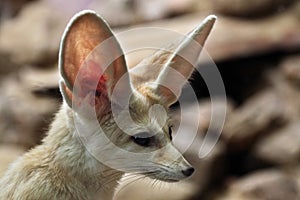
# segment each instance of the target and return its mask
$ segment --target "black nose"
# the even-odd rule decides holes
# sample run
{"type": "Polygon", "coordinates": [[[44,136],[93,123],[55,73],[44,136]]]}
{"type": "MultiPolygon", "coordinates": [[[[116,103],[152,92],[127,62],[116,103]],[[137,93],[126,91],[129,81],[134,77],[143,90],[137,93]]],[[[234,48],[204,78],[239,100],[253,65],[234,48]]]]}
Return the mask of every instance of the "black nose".
{"type": "Polygon", "coordinates": [[[182,173],[187,177],[191,176],[193,174],[194,170],[194,168],[192,167],[190,167],[184,170],[182,170],[182,173]]]}

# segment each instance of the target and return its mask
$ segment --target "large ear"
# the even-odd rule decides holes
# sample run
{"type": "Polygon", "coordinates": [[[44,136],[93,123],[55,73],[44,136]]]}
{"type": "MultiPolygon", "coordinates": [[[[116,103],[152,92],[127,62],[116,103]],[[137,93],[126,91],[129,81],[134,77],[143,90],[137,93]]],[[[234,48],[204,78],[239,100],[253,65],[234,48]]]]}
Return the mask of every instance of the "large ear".
{"type": "MultiPolygon", "coordinates": [[[[62,79],[60,86],[61,91],[65,101],[71,107],[74,102],[80,102],[87,97],[91,97],[94,102],[102,104],[109,103],[112,93],[117,82],[122,78],[123,81],[121,85],[123,90],[131,90],[130,82],[124,57],[122,50],[117,40],[114,36],[111,30],[104,20],[94,12],[89,10],[86,10],[79,13],[72,18],[66,28],[63,36],[61,42],[59,57],[59,66],[62,79]]],[[[101,105],[105,107],[109,105],[101,105]]]]}
{"type": "Polygon", "coordinates": [[[164,49],[157,52],[151,57],[146,60],[146,65],[154,65],[151,67],[162,65],[159,70],[157,78],[152,82],[148,84],[152,91],[159,97],[162,104],[169,106],[177,101],[180,95],[182,88],[186,83],[190,77],[194,70],[198,60],[199,56],[207,38],[215,22],[216,16],[210,15],[198,26],[191,32],[181,40],[164,49]]]}

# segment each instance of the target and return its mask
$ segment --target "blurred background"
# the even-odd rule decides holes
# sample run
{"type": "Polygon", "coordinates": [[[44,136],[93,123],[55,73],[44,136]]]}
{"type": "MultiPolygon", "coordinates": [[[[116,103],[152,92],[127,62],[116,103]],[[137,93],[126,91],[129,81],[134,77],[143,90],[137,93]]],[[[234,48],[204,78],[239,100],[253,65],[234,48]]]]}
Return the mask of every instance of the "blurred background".
{"type": "MultiPolygon", "coordinates": [[[[122,183],[126,186],[118,192],[117,199],[124,200],[129,199],[224,200],[300,200],[300,0],[122,0],[74,0],[70,1],[56,0],[0,0],[0,175],[7,168],[8,164],[24,152],[40,143],[62,100],[58,88],[58,80],[57,63],[60,38],[67,23],[71,16],[81,9],[92,8],[102,15],[117,33],[135,27],[162,27],[182,33],[190,32],[208,14],[218,15],[218,21],[209,38],[205,48],[216,64],[222,76],[227,94],[227,114],[221,137],[211,153],[203,159],[199,159],[198,154],[199,148],[210,122],[211,106],[208,92],[205,83],[199,74],[194,75],[191,82],[200,103],[189,105],[191,112],[190,116],[182,122],[188,126],[189,120],[197,120],[201,121],[196,140],[185,154],[197,169],[196,173],[189,179],[181,183],[153,185],[144,180],[131,183],[122,183]],[[196,106],[200,106],[200,116],[195,116],[192,109],[196,106]]],[[[157,36],[150,31],[142,35],[132,35],[126,38],[120,38],[120,42],[129,48],[145,42],[165,43],[166,36],[157,36]]],[[[127,56],[129,66],[136,64],[145,56],[145,52],[127,56]]],[[[203,62],[199,66],[205,68],[207,64],[203,62]]]]}

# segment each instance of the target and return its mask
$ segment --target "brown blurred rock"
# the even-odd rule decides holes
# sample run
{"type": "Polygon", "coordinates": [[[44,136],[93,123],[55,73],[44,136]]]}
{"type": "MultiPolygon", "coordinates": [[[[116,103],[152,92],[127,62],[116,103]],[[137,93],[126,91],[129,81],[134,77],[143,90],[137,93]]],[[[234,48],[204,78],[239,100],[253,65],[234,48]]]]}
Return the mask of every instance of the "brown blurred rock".
{"type": "Polygon", "coordinates": [[[278,70],[270,71],[267,74],[268,81],[271,86],[273,87],[275,92],[282,103],[286,109],[286,112],[289,119],[289,121],[295,121],[299,120],[300,114],[300,100],[299,102],[300,96],[300,92],[299,87],[298,87],[294,84],[292,84],[284,74],[281,66],[280,65],[278,70]]]}
{"type": "MultiPolygon", "coordinates": [[[[57,60],[57,56],[60,38],[62,34],[67,21],[62,15],[55,10],[45,1],[37,1],[26,5],[17,17],[6,21],[0,26],[0,54],[6,55],[12,62],[20,64],[46,64],[55,62],[57,60]]],[[[0,66],[1,67],[7,67],[5,66],[0,66]]]]}
{"type": "Polygon", "coordinates": [[[114,27],[119,26],[130,25],[138,23],[150,21],[157,20],[171,16],[175,16],[186,13],[190,12],[195,9],[191,6],[195,0],[163,0],[165,1],[158,0],[154,0],[150,1],[146,0],[134,0],[118,1],[120,0],[102,1],[95,0],[87,7],[94,9],[98,12],[108,21],[110,25],[114,27]],[[121,15],[117,15],[114,13],[122,13],[121,15]],[[113,10],[115,12],[110,12],[113,10]]]}
{"type": "Polygon", "coordinates": [[[280,11],[282,10],[288,5],[295,1],[296,0],[254,0],[250,1],[246,0],[212,0],[214,8],[216,11],[221,13],[226,14],[246,17],[244,16],[256,17],[261,15],[265,15],[271,13],[275,11],[280,11]]]}
{"type": "Polygon", "coordinates": [[[258,141],[254,148],[254,155],[259,158],[266,161],[276,164],[284,165],[285,164],[294,164],[299,162],[300,158],[300,121],[296,121],[296,122],[276,131],[270,135],[267,136],[258,141]]]}
{"type": "Polygon", "coordinates": [[[269,52],[273,52],[277,50],[290,51],[298,49],[300,46],[300,29],[296,28],[300,26],[300,18],[291,10],[284,12],[269,18],[258,20],[243,20],[236,18],[228,18],[220,16],[215,28],[206,45],[206,50],[209,52],[213,59],[220,60],[259,54],[269,52]]]}
{"type": "Polygon", "coordinates": [[[137,15],[144,21],[155,20],[167,17],[171,14],[182,13],[190,12],[191,10],[190,4],[191,5],[192,4],[194,0],[163,0],[165,1],[158,0],[154,0],[150,1],[146,0],[138,0],[134,1],[136,5],[135,4],[137,15]]]}
{"type": "MultiPolygon", "coordinates": [[[[0,140],[1,142],[18,144],[25,147],[31,147],[40,142],[40,141],[47,129],[48,124],[52,121],[52,117],[54,113],[58,108],[59,102],[57,99],[34,95],[33,93],[38,87],[33,87],[33,84],[29,84],[28,76],[24,70],[16,76],[7,77],[3,82],[0,88],[0,140]]],[[[46,76],[39,76],[43,79],[46,76]]]]}
{"type": "Polygon", "coordinates": [[[259,94],[257,94],[245,102],[242,106],[238,108],[228,117],[223,130],[222,137],[230,144],[230,148],[236,149],[247,149],[254,141],[257,137],[264,133],[267,133],[271,130],[278,126],[283,124],[288,119],[285,106],[282,101],[276,94],[273,90],[267,90],[269,91],[264,91],[259,94]]]}
{"type": "Polygon", "coordinates": [[[300,189],[295,178],[290,176],[286,173],[285,173],[280,170],[273,169],[275,170],[270,169],[270,170],[259,171],[252,174],[246,176],[240,179],[235,181],[229,186],[228,191],[223,194],[219,195],[215,200],[288,200],[298,200],[300,197],[300,189]]]}
{"type": "Polygon", "coordinates": [[[292,175],[296,180],[298,184],[299,189],[300,187],[300,168],[298,164],[296,167],[291,167],[293,168],[289,171],[288,171],[291,177],[292,175]]]}
{"type": "MultiPolygon", "coordinates": [[[[7,56],[12,61],[19,64],[30,63],[48,64],[53,63],[57,60],[57,56],[60,38],[67,22],[73,13],[71,8],[65,10],[56,8],[53,2],[51,5],[48,1],[44,0],[27,4],[19,15],[15,18],[4,22],[1,27],[0,32],[0,54],[7,56]]],[[[288,9],[286,12],[267,19],[255,20],[251,21],[247,20],[236,19],[219,16],[218,22],[207,43],[206,48],[209,53],[215,61],[227,59],[242,56],[250,55],[277,50],[291,50],[300,46],[300,30],[297,28],[300,24],[298,13],[292,9],[288,9]]],[[[186,34],[197,25],[198,25],[207,13],[203,12],[199,14],[185,15],[181,17],[143,24],[137,27],[159,27],[175,31],[186,34]]],[[[154,30],[149,30],[141,35],[134,34],[128,35],[124,38],[120,38],[120,42],[125,49],[132,49],[144,47],[149,47],[149,44],[162,44],[175,39],[166,34],[156,34],[154,30]]],[[[127,55],[129,65],[132,66],[150,53],[146,52],[134,53],[127,55]]],[[[97,5],[83,6],[83,8],[91,8],[98,11],[97,6],[102,5],[103,1],[97,5]]],[[[110,22],[111,21],[103,12],[103,16],[110,22]]],[[[115,10],[113,13],[122,13],[115,10]]],[[[113,9],[106,9],[109,11],[113,9]]]]}
{"type": "Polygon", "coordinates": [[[17,71],[18,69],[19,71],[19,65],[16,64],[11,61],[7,56],[3,55],[0,54],[0,80],[1,80],[3,76],[4,77],[8,75],[9,73],[13,73],[17,71]]]}
{"type": "Polygon", "coordinates": [[[297,56],[292,56],[285,59],[284,60],[281,64],[281,67],[284,74],[287,78],[289,80],[293,83],[297,85],[298,86],[300,86],[300,55],[295,55],[297,56]]]}
{"type": "Polygon", "coordinates": [[[22,8],[25,4],[34,0],[3,0],[1,1],[0,2],[0,22],[5,19],[10,18],[16,15],[22,8]]]}
{"type": "MultiPolygon", "coordinates": [[[[215,101],[214,100],[215,104],[212,104],[211,99],[205,99],[198,101],[200,102],[194,103],[187,103],[179,109],[176,109],[173,114],[172,117],[175,122],[175,126],[174,129],[177,130],[178,128],[177,126],[181,123],[182,123],[187,126],[191,126],[191,125],[199,122],[198,131],[200,133],[203,135],[211,125],[212,109],[214,109],[214,118],[218,117],[221,119],[231,114],[234,109],[234,105],[232,101],[230,99],[226,99],[226,102],[224,102],[220,99],[215,101]],[[180,110],[184,109],[185,116],[184,114],[184,117],[180,111],[180,110]]],[[[222,126],[222,124],[217,125],[222,126]]],[[[222,121],[218,122],[222,123],[222,121]]]]}
{"type": "MultiPolygon", "coordinates": [[[[237,18],[231,18],[223,16],[219,16],[216,24],[206,43],[205,48],[215,62],[234,58],[260,54],[277,51],[294,51],[300,47],[300,21],[299,14],[292,9],[290,9],[285,12],[272,17],[259,20],[245,20],[237,18]]],[[[147,31],[141,32],[134,34],[125,34],[127,37],[120,36],[119,40],[123,48],[129,51],[132,50],[143,47],[159,47],[167,43],[173,42],[179,35],[173,32],[169,32],[166,30],[171,30],[179,32],[181,34],[186,34],[200,23],[201,21],[207,14],[197,13],[198,14],[183,15],[185,16],[150,23],[146,23],[133,28],[150,27],[158,27],[166,31],[160,31],[156,29],[147,29],[147,31]]],[[[149,55],[149,51],[140,50],[138,51],[134,51],[127,55],[129,66],[133,66],[139,62],[140,60],[149,55]]],[[[116,31],[120,33],[128,30],[128,28],[116,31]]],[[[208,62],[205,59],[201,62],[208,62]]]]}
{"type": "Polygon", "coordinates": [[[24,85],[32,91],[37,91],[42,90],[46,88],[57,88],[58,90],[58,83],[60,79],[60,76],[56,64],[55,66],[41,69],[39,68],[33,67],[29,67],[22,69],[19,73],[22,77],[22,81],[24,85]]]}

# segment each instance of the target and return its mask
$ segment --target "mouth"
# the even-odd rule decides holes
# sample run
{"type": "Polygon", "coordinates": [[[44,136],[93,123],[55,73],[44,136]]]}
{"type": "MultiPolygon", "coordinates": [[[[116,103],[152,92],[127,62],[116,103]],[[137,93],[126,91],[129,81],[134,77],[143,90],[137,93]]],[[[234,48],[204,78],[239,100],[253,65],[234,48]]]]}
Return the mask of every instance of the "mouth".
{"type": "Polygon", "coordinates": [[[172,183],[179,182],[179,180],[177,179],[158,179],[165,182],[172,183]]]}
{"type": "Polygon", "coordinates": [[[162,181],[171,183],[178,182],[182,179],[181,178],[177,178],[173,173],[171,174],[170,172],[162,171],[155,171],[151,173],[142,174],[152,179],[154,179],[162,181]]]}

